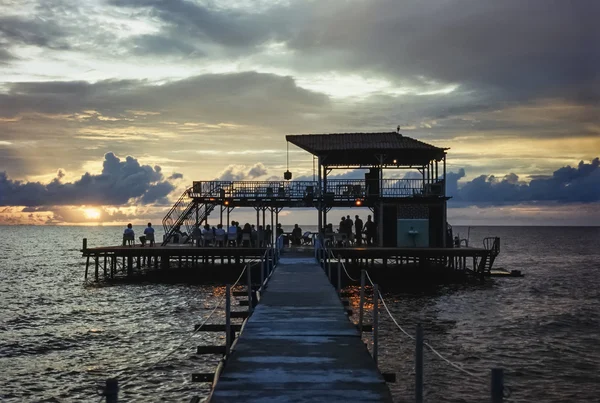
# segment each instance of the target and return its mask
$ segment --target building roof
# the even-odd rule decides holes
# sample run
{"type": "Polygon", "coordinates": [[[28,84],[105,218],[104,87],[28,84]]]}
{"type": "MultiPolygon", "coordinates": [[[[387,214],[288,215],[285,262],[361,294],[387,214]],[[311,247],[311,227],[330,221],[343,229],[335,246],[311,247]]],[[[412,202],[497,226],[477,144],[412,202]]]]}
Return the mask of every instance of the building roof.
{"type": "Polygon", "coordinates": [[[445,154],[445,148],[440,148],[395,132],[382,132],[378,133],[347,133],[290,135],[286,136],[287,141],[317,156],[322,157],[324,165],[358,165],[363,166],[380,165],[380,160],[384,155],[385,164],[392,164],[395,159],[398,165],[424,165],[433,160],[440,160],[445,154]]]}

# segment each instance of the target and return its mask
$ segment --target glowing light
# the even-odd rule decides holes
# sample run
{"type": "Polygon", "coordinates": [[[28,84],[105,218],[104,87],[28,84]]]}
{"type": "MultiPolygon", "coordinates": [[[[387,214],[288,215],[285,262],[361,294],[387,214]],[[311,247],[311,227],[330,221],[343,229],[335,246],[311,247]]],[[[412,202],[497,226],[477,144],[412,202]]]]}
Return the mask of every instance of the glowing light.
{"type": "Polygon", "coordinates": [[[99,219],[101,215],[101,213],[98,209],[94,208],[85,208],[84,210],[83,208],[83,213],[85,217],[85,218],[93,220],[99,219]]]}
{"type": "Polygon", "coordinates": [[[355,205],[357,206],[361,206],[362,204],[362,200],[359,199],[355,201],[355,205]]]}

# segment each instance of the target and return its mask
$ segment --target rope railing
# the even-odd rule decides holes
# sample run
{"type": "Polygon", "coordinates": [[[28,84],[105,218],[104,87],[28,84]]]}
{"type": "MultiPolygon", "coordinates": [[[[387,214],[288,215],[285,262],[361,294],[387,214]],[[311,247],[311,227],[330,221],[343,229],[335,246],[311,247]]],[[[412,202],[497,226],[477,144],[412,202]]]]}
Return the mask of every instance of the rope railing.
{"type": "MultiPolygon", "coordinates": [[[[456,369],[464,373],[474,377],[481,377],[483,374],[477,374],[467,370],[463,368],[458,364],[453,362],[445,357],[434,348],[431,344],[427,342],[423,342],[423,345],[427,346],[431,351],[441,359],[456,369]]],[[[380,291],[378,291],[379,297],[388,315],[399,330],[410,339],[414,341],[415,337],[410,334],[400,325],[396,319],[392,314],[380,291]]],[[[374,283],[368,273],[366,271],[366,277],[371,285],[374,286],[374,283]]]]}
{"type": "MultiPolygon", "coordinates": [[[[215,306],[201,324],[195,328],[193,332],[180,343],[170,351],[159,359],[138,373],[125,380],[120,386],[121,387],[125,386],[149,371],[157,365],[163,362],[177,351],[202,329],[202,328],[210,319],[221,305],[226,295],[222,295],[215,306]]],[[[257,260],[252,260],[247,262],[240,274],[231,287],[232,288],[238,285],[247,269],[258,262],[257,260]]],[[[99,390],[104,390],[104,387],[97,387],[97,394],[101,395],[99,402],[103,401],[107,393],[98,393],[99,390]]],[[[124,370],[118,373],[113,379],[118,379],[119,376],[123,374],[124,370]]]]}

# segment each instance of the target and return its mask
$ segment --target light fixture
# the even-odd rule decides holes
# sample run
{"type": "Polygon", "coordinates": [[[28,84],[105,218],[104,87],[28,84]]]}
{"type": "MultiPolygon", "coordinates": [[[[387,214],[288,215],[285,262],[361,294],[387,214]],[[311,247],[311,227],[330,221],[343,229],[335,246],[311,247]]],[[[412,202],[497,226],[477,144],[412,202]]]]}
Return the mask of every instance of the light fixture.
{"type": "Polygon", "coordinates": [[[357,199],[356,201],[355,199],[355,204],[358,208],[359,207],[362,205],[362,201],[361,199],[357,199]]]}

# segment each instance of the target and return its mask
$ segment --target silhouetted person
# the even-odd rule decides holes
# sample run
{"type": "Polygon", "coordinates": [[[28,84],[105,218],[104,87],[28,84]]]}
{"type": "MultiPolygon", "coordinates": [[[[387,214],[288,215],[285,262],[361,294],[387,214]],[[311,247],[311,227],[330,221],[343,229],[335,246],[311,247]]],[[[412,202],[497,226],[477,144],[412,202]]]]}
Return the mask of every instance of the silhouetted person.
{"type": "Polygon", "coordinates": [[[356,244],[360,246],[361,244],[362,246],[362,238],[363,222],[357,214],[355,217],[354,226],[355,230],[356,244]]]}
{"type": "Polygon", "coordinates": [[[351,237],[351,235],[353,230],[353,226],[354,224],[349,215],[348,214],[345,220],[345,232],[349,240],[351,237]]]}
{"type": "Polygon", "coordinates": [[[367,245],[371,246],[373,243],[376,231],[376,227],[375,223],[374,223],[371,218],[371,214],[370,216],[369,214],[366,222],[364,226],[364,232],[366,236],[367,245]]]}
{"type": "Polygon", "coordinates": [[[124,246],[128,243],[132,245],[133,245],[135,241],[135,234],[132,228],[132,224],[130,223],[129,223],[124,231],[123,236],[123,246],[124,246]]]}
{"type": "Polygon", "coordinates": [[[291,238],[292,236],[292,244],[295,245],[300,245],[302,240],[302,231],[298,224],[295,224],[294,228],[292,231],[291,238]]]}
{"type": "Polygon", "coordinates": [[[150,247],[154,246],[155,242],[155,231],[151,223],[147,223],[147,228],[144,229],[145,240],[149,242],[150,247]]]}
{"type": "Polygon", "coordinates": [[[265,239],[265,243],[267,246],[272,244],[272,230],[270,225],[267,225],[265,229],[264,235],[265,239]]]}

